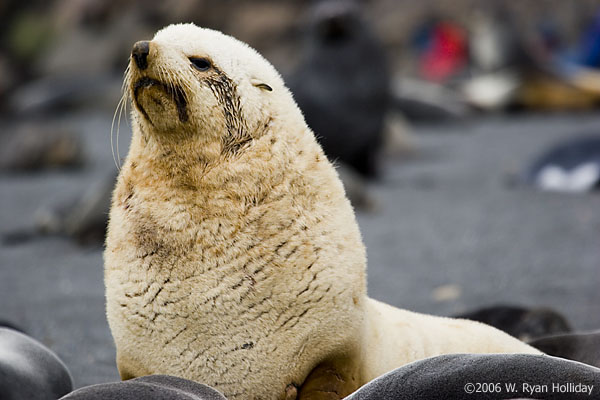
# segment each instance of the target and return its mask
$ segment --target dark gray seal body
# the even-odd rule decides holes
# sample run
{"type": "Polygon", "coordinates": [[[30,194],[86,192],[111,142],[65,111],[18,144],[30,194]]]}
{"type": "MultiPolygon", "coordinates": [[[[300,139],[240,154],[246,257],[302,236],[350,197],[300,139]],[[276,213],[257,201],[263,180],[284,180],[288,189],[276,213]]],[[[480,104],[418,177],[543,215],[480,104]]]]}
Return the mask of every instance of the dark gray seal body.
{"type": "Polygon", "coordinates": [[[581,362],[598,367],[600,367],[600,330],[596,331],[583,333],[570,333],[546,336],[538,338],[529,342],[530,345],[537,348],[547,354],[554,356],[581,362]]]}
{"type": "Polygon", "coordinates": [[[40,343],[24,334],[8,328],[0,327],[0,399],[5,400],[55,400],[72,390],[72,378],[63,362],[50,350],[40,343]]]}
{"type": "Polygon", "coordinates": [[[580,363],[549,356],[525,354],[453,354],[433,357],[411,363],[388,373],[370,382],[345,399],[348,400],[376,400],[383,399],[406,400],[419,400],[442,399],[448,400],[533,398],[550,400],[555,399],[565,400],[598,398],[600,394],[600,369],[580,363]],[[552,384],[558,384],[560,387],[553,388],[552,384]],[[488,387],[481,388],[486,382],[488,387]]]}
{"type": "Polygon", "coordinates": [[[467,319],[481,322],[497,328],[509,334],[522,340],[530,340],[539,337],[554,334],[570,332],[571,330],[568,322],[564,316],[553,310],[548,308],[529,308],[516,306],[502,305],[497,305],[478,309],[454,316],[452,317],[467,319]]]}
{"type": "Polygon", "coordinates": [[[166,399],[173,400],[227,400],[222,394],[209,386],[181,378],[165,375],[151,375],[122,382],[115,382],[88,386],[77,390],[61,398],[61,400],[108,400],[112,399],[125,400],[162,400],[166,399]]]}

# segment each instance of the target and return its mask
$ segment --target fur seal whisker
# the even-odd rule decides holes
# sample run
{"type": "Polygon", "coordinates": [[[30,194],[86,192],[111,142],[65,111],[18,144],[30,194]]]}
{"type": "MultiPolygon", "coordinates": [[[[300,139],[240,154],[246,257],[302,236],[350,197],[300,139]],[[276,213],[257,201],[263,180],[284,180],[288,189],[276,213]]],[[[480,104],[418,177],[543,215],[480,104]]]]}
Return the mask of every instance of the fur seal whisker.
{"type": "MultiPolygon", "coordinates": [[[[126,68],[124,75],[125,76],[122,88],[123,92],[123,96],[124,100],[120,110],[119,109],[119,114],[117,128],[117,145],[118,168],[120,172],[121,160],[119,149],[119,142],[120,128],[121,118],[123,114],[128,115],[127,108],[130,98],[130,94],[129,90],[131,78],[131,63],[126,68]]],[[[126,124],[129,126],[129,119],[125,117],[126,124]]]]}
{"type": "Polygon", "coordinates": [[[120,99],[114,112],[111,124],[110,141],[111,151],[113,160],[115,165],[118,170],[120,170],[120,166],[118,165],[117,160],[115,154],[114,143],[113,138],[114,132],[115,122],[118,113],[120,117],[119,111],[122,107],[122,103],[126,101],[125,98],[125,93],[123,93],[120,99]]]}
{"type": "Polygon", "coordinates": [[[120,170],[120,157],[118,146],[119,131],[120,129],[121,114],[123,107],[126,107],[128,97],[127,93],[127,85],[130,68],[128,64],[124,72],[124,80],[121,89],[122,94],[116,107],[113,116],[111,124],[110,140],[111,150],[113,161],[117,169],[120,170]],[[113,138],[114,134],[115,122],[117,115],[118,113],[117,132],[116,134],[117,138],[117,149],[116,151],[117,155],[115,155],[115,148],[113,138]],[[117,162],[117,156],[119,159],[117,162]]]}
{"type": "Polygon", "coordinates": [[[183,92],[185,98],[189,103],[188,93],[193,93],[193,89],[191,83],[171,72],[168,73],[177,81],[178,86],[182,86],[185,90],[183,92]]]}
{"type": "MultiPolygon", "coordinates": [[[[120,171],[121,166],[120,145],[119,141],[120,135],[120,127],[123,114],[127,115],[128,94],[126,91],[121,107],[119,114],[117,125],[117,132],[116,137],[117,141],[116,144],[117,154],[119,169],[120,171]]],[[[127,124],[127,118],[125,118],[127,124]]]]}
{"type": "Polygon", "coordinates": [[[111,153],[116,167],[120,172],[121,165],[121,161],[119,147],[119,139],[120,127],[122,116],[124,110],[126,111],[128,99],[128,92],[124,90],[115,110],[111,124],[110,141],[111,149],[111,153]],[[114,135],[115,121],[116,123],[116,143],[114,143],[113,137],[114,135]],[[115,152],[115,144],[116,146],[116,155],[115,152]]]}

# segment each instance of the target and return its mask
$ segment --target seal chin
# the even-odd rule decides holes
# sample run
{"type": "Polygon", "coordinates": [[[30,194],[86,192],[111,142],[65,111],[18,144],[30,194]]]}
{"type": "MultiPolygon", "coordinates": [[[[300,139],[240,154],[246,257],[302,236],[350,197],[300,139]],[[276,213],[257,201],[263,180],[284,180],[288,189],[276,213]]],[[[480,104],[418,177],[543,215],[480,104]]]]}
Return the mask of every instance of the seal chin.
{"type": "Polygon", "coordinates": [[[164,118],[165,114],[170,112],[173,105],[175,106],[177,116],[180,122],[184,123],[188,121],[187,102],[184,91],[178,86],[164,83],[155,79],[145,76],[135,81],[132,87],[132,97],[135,104],[138,109],[147,121],[154,125],[151,115],[156,115],[160,118],[164,118]]]}

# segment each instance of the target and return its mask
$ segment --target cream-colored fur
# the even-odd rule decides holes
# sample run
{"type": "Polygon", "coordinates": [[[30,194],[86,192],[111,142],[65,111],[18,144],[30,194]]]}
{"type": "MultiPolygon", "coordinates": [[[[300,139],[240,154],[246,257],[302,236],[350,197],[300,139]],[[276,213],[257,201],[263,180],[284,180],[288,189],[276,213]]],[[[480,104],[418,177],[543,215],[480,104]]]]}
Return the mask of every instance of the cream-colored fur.
{"type": "Polygon", "coordinates": [[[361,365],[362,377],[365,383],[395,368],[399,365],[437,355],[457,353],[530,353],[539,354],[539,351],[508,335],[494,328],[479,322],[420,314],[396,308],[378,301],[368,298],[366,304],[364,332],[362,340],[362,354],[361,365]]]}
{"type": "Polygon", "coordinates": [[[220,33],[189,24],[171,26],[159,31],[151,42],[147,69],[139,70],[132,61],[125,84],[133,103],[133,142],[114,191],[105,254],[105,277],[108,319],[117,348],[117,364],[123,379],[149,374],[170,374],[210,384],[232,399],[276,399],[294,395],[317,365],[338,372],[348,393],[369,380],[400,365],[432,355],[457,352],[537,352],[530,347],[493,328],[471,322],[418,315],[379,303],[366,297],[365,252],[354,215],[334,168],[327,160],[276,70],[257,53],[241,42],[220,33]],[[204,72],[191,66],[190,57],[210,59],[211,67],[204,72]],[[143,77],[154,79],[151,84],[139,85],[143,77]],[[184,94],[178,104],[173,93],[184,94]]]}

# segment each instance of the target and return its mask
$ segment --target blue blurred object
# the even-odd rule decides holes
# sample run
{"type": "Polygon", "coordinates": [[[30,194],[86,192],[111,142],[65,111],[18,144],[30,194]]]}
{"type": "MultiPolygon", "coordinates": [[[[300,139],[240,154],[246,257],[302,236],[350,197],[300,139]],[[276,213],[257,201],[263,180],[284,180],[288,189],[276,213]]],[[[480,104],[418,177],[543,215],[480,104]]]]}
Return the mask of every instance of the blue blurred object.
{"type": "Polygon", "coordinates": [[[411,36],[410,44],[413,49],[420,53],[426,51],[431,45],[433,32],[438,22],[439,18],[434,16],[430,16],[423,21],[419,24],[417,26],[411,36]]]}
{"type": "Polygon", "coordinates": [[[600,10],[594,18],[592,22],[584,33],[582,38],[579,59],[579,63],[585,66],[595,68],[600,67],[600,10]]]}
{"type": "Polygon", "coordinates": [[[592,21],[584,30],[577,45],[573,47],[564,47],[553,39],[559,36],[558,29],[548,21],[538,29],[540,36],[545,58],[538,60],[540,66],[577,88],[591,93],[600,94],[600,10],[592,20],[592,21]]]}
{"type": "Polygon", "coordinates": [[[562,142],[552,147],[536,158],[526,171],[524,177],[527,182],[543,190],[569,192],[585,192],[600,189],[600,136],[583,136],[562,142]]]}

